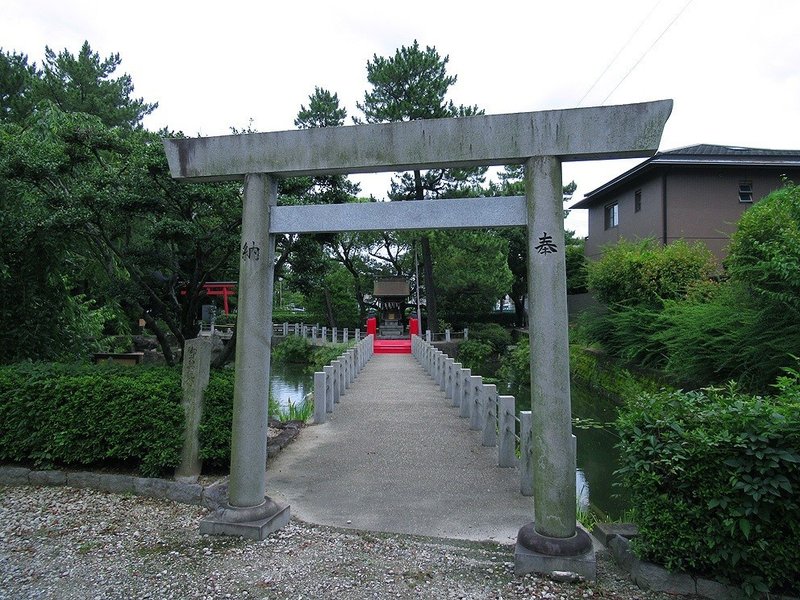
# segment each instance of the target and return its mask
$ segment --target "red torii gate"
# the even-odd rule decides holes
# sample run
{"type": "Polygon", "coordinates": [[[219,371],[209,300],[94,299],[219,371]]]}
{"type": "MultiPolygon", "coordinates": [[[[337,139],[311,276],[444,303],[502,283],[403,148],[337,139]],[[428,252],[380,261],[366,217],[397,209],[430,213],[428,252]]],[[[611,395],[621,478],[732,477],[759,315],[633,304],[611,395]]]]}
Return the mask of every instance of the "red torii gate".
{"type": "MultiPolygon", "coordinates": [[[[207,296],[222,296],[224,313],[226,315],[230,314],[228,298],[236,295],[237,282],[206,282],[203,286],[207,296]]],[[[185,288],[180,291],[180,296],[187,296],[187,291],[185,288]]]]}

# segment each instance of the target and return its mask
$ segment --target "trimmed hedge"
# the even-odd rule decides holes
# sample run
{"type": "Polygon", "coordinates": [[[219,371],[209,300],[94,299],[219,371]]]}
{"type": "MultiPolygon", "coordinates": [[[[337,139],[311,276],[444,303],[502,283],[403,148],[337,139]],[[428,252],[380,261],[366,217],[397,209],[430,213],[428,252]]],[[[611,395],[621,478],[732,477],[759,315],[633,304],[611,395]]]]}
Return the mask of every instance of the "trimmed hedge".
{"type": "Polygon", "coordinates": [[[744,587],[749,594],[768,591],[797,594],[800,577],[800,433],[800,376],[791,370],[789,375],[779,378],[779,395],[767,398],[739,393],[733,387],[689,392],[667,391],[643,394],[628,403],[617,420],[621,436],[622,485],[629,490],[640,535],[633,542],[634,551],[644,559],[678,570],[715,577],[744,587]]]}
{"type": "Polygon", "coordinates": [[[177,370],[165,368],[130,368],[95,365],[29,364],[0,367],[0,421],[2,428],[0,439],[0,460],[49,467],[54,465],[85,466],[119,463],[138,467],[142,475],[157,475],[178,464],[182,443],[184,417],[181,402],[180,374],[177,370]]]}
{"type": "MultiPolygon", "coordinates": [[[[28,464],[38,468],[58,466],[77,467],[119,467],[136,468],[144,477],[169,474],[179,463],[183,440],[184,414],[181,404],[181,383],[179,369],[164,367],[118,367],[104,365],[22,364],[0,367],[0,461],[28,464]]],[[[230,458],[230,444],[234,374],[232,370],[212,371],[205,397],[200,432],[200,455],[207,467],[227,468],[230,458]]]]}

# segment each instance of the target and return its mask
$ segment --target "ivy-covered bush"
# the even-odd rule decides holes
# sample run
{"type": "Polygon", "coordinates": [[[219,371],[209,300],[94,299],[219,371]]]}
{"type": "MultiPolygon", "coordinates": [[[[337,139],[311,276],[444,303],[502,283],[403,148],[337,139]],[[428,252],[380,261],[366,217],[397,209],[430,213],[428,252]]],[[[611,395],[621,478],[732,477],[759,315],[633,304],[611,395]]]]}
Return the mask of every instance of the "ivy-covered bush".
{"type": "Polygon", "coordinates": [[[634,551],[642,558],[676,570],[705,575],[742,585],[750,594],[769,591],[797,594],[800,580],[800,417],[800,377],[793,371],[778,379],[778,395],[769,398],[742,394],[731,387],[688,392],[668,391],[643,394],[627,403],[619,417],[622,485],[629,491],[640,533],[633,543],[634,551]]]}
{"type": "Polygon", "coordinates": [[[181,403],[180,373],[175,369],[156,367],[135,369],[100,365],[73,365],[24,363],[0,367],[0,460],[28,464],[38,467],[120,464],[138,468],[142,475],[159,475],[178,464],[182,445],[184,415],[181,403]]]}

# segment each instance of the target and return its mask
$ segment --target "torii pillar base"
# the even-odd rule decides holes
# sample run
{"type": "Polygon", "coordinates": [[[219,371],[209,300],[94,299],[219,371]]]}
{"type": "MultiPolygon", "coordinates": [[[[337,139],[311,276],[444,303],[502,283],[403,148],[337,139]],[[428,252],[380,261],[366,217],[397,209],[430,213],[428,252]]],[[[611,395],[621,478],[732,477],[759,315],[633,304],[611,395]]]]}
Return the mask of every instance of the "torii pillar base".
{"type": "Polygon", "coordinates": [[[233,507],[227,504],[223,504],[214,512],[202,520],[200,524],[200,533],[211,535],[229,535],[238,536],[259,541],[263,540],[271,533],[287,525],[290,519],[290,506],[278,504],[268,497],[265,497],[265,501],[261,506],[245,508],[233,507]]]}
{"type": "Polygon", "coordinates": [[[550,538],[537,533],[534,528],[534,523],[532,522],[520,528],[514,553],[515,575],[521,575],[529,573],[546,574],[551,574],[555,572],[569,572],[574,573],[587,580],[596,581],[596,560],[594,547],[591,538],[587,532],[578,527],[574,536],[567,538],[550,538]]]}

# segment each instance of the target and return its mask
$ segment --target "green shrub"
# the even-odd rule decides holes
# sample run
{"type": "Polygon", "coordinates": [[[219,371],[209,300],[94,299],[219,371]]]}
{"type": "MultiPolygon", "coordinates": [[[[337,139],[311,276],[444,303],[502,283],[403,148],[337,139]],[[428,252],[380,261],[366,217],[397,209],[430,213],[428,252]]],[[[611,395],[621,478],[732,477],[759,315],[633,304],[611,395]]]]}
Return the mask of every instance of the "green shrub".
{"type": "Polygon", "coordinates": [[[794,362],[793,356],[800,355],[800,320],[787,308],[783,310],[774,303],[758,299],[740,283],[733,281],[717,286],[707,295],[699,299],[666,303],[664,310],[649,338],[657,347],[661,347],[666,358],[663,369],[670,377],[684,385],[695,387],[735,380],[748,389],[764,391],[783,369],[794,362]]]}
{"type": "Polygon", "coordinates": [[[768,195],[744,212],[737,225],[737,230],[733,236],[725,266],[732,277],[749,285],[762,300],[780,305],[793,312],[796,319],[800,312],[800,188],[792,183],[768,195]]]}
{"type": "Polygon", "coordinates": [[[324,366],[329,365],[332,361],[337,359],[350,348],[351,344],[327,344],[323,346],[314,347],[308,360],[308,371],[313,373],[322,371],[324,366]]]}
{"type": "Polygon", "coordinates": [[[492,345],[485,341],[469,339],[459,344],[458,349],[457,358],[464,368],[470,368],[473,375],[478,375],[486,377],[494,376],[497,366],[497,354],[492,345]]]}
{"type": "Polygon", "coordinates": [[[227,469],[230,463],[230,456],[234,377],[233,369],[211,370],[208,386],[205,392],[199,432],[199,456],[203,462],[204,468],[227,469]]]}
{"type": "Polygon", "coordinates": [[[290,335],[272,350],[272,360],[277,363],[305,364],[308,363],[313,353],[313,347],[307,339],[301,336],[290,335]]]}
{"type": "Polygon", "coordinates": [[[176,369],[154,367],[136,369],[98,365],[72,366],[53,364],[18,364],[0,368],[0,420],[4,432],[0,439],[0,460],[30,464],[36,467],[48,467],[53,465],[80,466],[121,463],[138,468],[143,475],[156,475],[178,465],[182,443],[184,414],[181,405],[180,375],[176,369]]]}
{"type": "Polygon", "coordinates": [[[530,347],[528,339],[523,339],[509,347],[506,352],[502,355],[500,366],[498,373],[498,377],[510,389],[530,388],[530,347]]]}
{"type": "Polygon", "coordinates": [[[469,325],[469,340],[478,340],[489,343],[496,352],[501,353],[505,351],[512,341],[511,333],[507,329],[496,323],[474,323],[469,325]]]}
{"type": "Polygon", "coordinates": [[[743,395],[732,388],[685,392],[663,392],[644,394],[629,402],[619,415],[622,484],[630,493],[640,532],[632,547],[641,558],[678,570],[705,575],[743,585],[749,593],[772,591],[797,594],[800,578],[797,545],[800,530],[800,379],[795,371],[779,379],[779,395],[769,398],[743,395]]]}
{"type": "Polygon", "coordinates": [[[597,261],[589,263],[587,267],[587,285],[602,303],[632,305],[643,304],[658,305],[665,300],[684,298],[695,285],[709,279],[716,271],[713,255],[703,243],[689,244],[680,240],[664,246],[651,239],[638,242],[620,241],[603,249],[602,257],[597,261]]]}
{"type": "Polygon", "coordinates": [[[579,317],[578,323],[582,336],[600,344],[604,351],[610,355],[630,363],[637,363],[643,367],[654,368],[661,367],[666,360],[663,344],[652,337],[661,329],[661,311],[645,305],[637,305],[631,306],[615,305],[602,312],[586,312],[579,317]]]}

